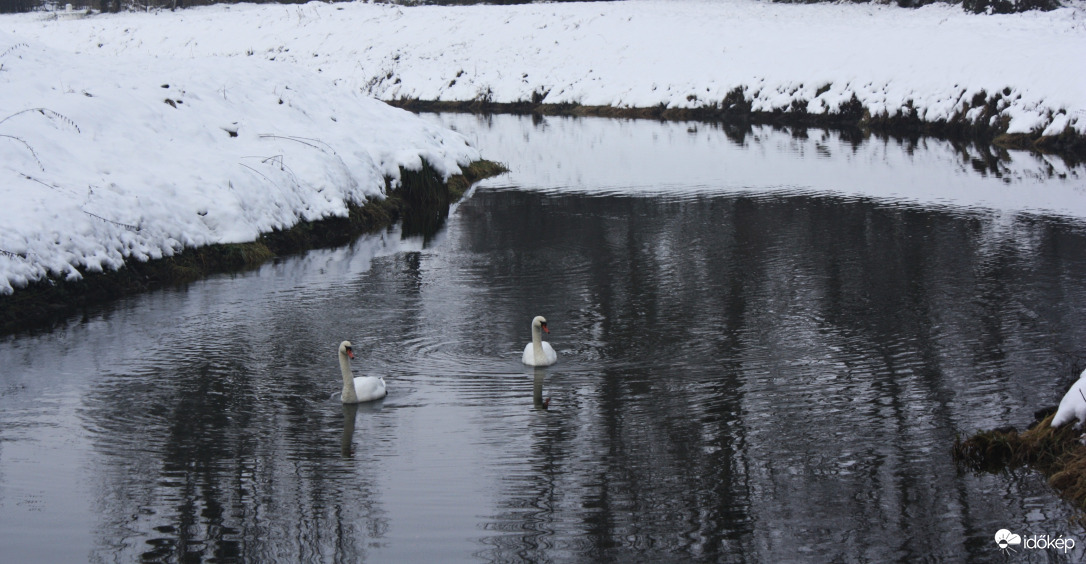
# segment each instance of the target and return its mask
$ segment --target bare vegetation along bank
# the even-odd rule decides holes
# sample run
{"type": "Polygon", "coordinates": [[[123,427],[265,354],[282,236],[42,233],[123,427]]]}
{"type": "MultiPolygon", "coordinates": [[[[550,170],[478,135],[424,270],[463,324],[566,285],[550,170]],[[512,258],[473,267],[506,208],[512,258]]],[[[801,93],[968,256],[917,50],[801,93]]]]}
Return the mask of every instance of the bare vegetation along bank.
{"type": "Polygon", "coordinates": [[[1038,411],[1034,424],[1024,431],[1020,432],[1012,427],[1007,427],[981,432],[964,439],[957,439],[953,447],[953,456],[961,466],[976,472],[1001,473],[1028,466],[1042,473],[1050,485],[1065,499],[1072,503],[1081,511],[1086,512],[1086,447],[1079,439],[1082,433],[1069,424],[1054,429],[1051,425],[1056,408],[1038,411]]]}
{"type": "Polygon", "coordinates": [[[873,134],[902,138],[931,137],[988,144],[1003,149],[1026,150],[1058,155],[1071,165],[1086,162],[1086,137],[1069,128],[1058,136],[1043,136],[1040,132],[1006,134],[1008,118],[986,119],[998,115],[999,95],[977,97],[967,109],[978,108],[985,119],[967,120],[964,112],[949,119],[932,122],[922,121],[915,112],[871,114],[855,97],[836,112],[817,114],[805,112],[803,104],[793,104],[792,109],[767,112],[752,110],[750,101],[743,98],[742,92],[736,92],[721,104],[693,108],[671,108],[663,106],[639,108],[626,108],[569,104],[550,104],[533,102],[499,103],[480,101],[444,101],[401,99],[386,101],[391,105],[417,112],[458,112],[580,116],[715,122],[733,126],[766,125],[802,128],[830,128],[853,132],[862,137],[873,134]]]}
{"type": "Polygon", "coordinates": [[[100,272],[81,272],[83,279],[71,281],[56,277],[19,288],[11,296],[0,296],[0,334],[47,327],[96,306],[127,295],[190,282],[212,274],[252,269],[274,258],[312,249],[345,245],[361,234],[388,227],[398,221],[404,221],[404,234],[431,234],[440,228],[448,214],[449,205],[460,197],[476,181],[505,172],[504,165],[485,160],[473,163],[446,182],[426,163],[420,171],[401,170],[401,187],[386,191],[388,197],[361,205],[350,203],[347,217],[328,217],[317,221],[301,222],[288,229],[265,233],[255,241],[237,244],[218,244],[186,249],[175,256],[143,262],[128,259],[123,269],[100,272]]]}

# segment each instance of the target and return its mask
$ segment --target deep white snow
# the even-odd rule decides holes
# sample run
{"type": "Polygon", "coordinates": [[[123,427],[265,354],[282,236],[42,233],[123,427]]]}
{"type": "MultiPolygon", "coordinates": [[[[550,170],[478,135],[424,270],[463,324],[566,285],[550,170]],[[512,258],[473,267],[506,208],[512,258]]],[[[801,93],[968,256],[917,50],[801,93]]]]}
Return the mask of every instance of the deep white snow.
{"type": "Polygon", "coordinates": [[[385,177],[399,178],[399,167],[418,170],[424,158],[445,176],[461,172],[459,167],[481,157],[462,136],[392,107],[302,67],[244,58],[156,59],[142,55],[122,56],[61,52],[37,42],[0,31],[0,188],[0,294],[48,275],[79,278],[76,266],[94,271],[119,267],[125,260],[167,257],[185,247],[255,240],[260,233],[331,215],[346,215],[348,202],[360,203],[383,194],[385,177]]]}
{"type": "Polygon", "coordinates": [[[914,10],[874,4],[785,5],[753,0],[631,0],[622,2],[407,8],[384,4],[224,5],[170,12],[82,15],[68,12],[0,15],[0,293],[50,274],[77,277],[76,268],[113,268],[127,259],[166,256],[186,246],[252,240],[262,231],[345,211],[345,203],[380,196],[385,175],[397,176],[398,166],[417,167],[423,157],[447,175],[481,154],[459,135],[378,102],[369,97],[512,102],[545,95],[546,102],[594,105],[691,107],[719,101],[738,86],[758,109],[781,108],[803,100],[810,112],[832,111],[854,95],[869,109],[894,113],[909,105],[928,121],[959,113],[977,92],[1006,92],[1000,107],[1013,132],[1086,130],[1086,9],[1081,1],[1052,12],[999,16],[966,14],[958,6],[934,5],[914,10]]]}
{"type": "Polygon", "coordinates": [[[400,6],[385,4],[226,5],[181,11],[41,20],[41,15],[14,16],[5,27],[22,36],[68,50],[115,55],[136,53],[165,58],[247,57],[299,64],[383,99],[524,101],[546,92],[545,102],[636,107],[692,107],[722,101],[729,91],[741,86],[757,111],[784,108],[802,100],[813,114],[833,110],[854,95],[868,108],[893,114],[910,104],[928,122],[948,117],[979,93],[1008,92],[1001,111],[1012,120],[1010,132],[1086,130],[1086,3],[1076,0],[1060,10],[1009,15],[973,15],[956,5],[934,4],[916,10],[876,4],[782,4],[759,0],[629,0],[618,2],[555,3],[508,6],[400,6]]]}

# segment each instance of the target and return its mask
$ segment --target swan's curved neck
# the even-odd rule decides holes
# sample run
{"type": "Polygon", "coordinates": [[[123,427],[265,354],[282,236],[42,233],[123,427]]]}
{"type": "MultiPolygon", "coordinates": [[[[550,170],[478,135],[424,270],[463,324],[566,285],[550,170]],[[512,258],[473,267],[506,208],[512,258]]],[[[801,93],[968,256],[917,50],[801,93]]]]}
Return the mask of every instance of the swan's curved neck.
{"type": "Polygon", "coordinates": [[[542,333],[541,326],[533,324],[532,329],[532,345],[533,353],[536,359],[544,359],[544,354],[542,344],[542,333]]]}
{"type": "Polygon", "coordinates": [[[353,402],[357,401],[357,397],[353,381],[353,377],[350,366],[350,361],[346,354],[341,352],[339,358],[343,380],[342,400],[345,402],[353,402]]]}

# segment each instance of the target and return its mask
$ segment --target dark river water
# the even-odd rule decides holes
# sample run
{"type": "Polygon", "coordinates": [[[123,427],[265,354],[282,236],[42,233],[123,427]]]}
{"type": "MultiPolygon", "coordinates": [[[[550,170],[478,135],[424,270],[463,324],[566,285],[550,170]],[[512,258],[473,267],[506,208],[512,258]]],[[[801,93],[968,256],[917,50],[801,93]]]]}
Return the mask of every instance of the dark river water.
{"type": "Polygon", "coordinates": [[[765,129],[738,132],[694,124],[446,115],[429,117],[458,129],[514,172],[482,183],[454,208],[441,232],[404,238],[398,229],[361,238],[350,246],[285,258],[254,271],[125,299],[48,332],[0,339],[0,560],[7,562],[457,562],[461,561],[662,562],[1060,561],[1081,559],[1086,536],[1074,512],[1031,470],[979,475],[959,469],[949,453],[956,436],[1001,426],[1030,424],[1038,408],[1055,404],[1086,364],[1086,196],[1081,170],[1026,154],[999,161],[983,150],[940,143],[854,142],[818,132],[799,135],[765,129]],[[356,375],[385,375],[390,395],[377,403],[345,408],[335,395],[342,385],[335,350],[344,338],[354,342],[356,375]],[[558,364],[534,370],[519,361],[535,315],[547,316],[558,364]],[[1005,559],[993,540],[999,530],[1077,540],[1075,551],[1024,548],[1005,559]]]}

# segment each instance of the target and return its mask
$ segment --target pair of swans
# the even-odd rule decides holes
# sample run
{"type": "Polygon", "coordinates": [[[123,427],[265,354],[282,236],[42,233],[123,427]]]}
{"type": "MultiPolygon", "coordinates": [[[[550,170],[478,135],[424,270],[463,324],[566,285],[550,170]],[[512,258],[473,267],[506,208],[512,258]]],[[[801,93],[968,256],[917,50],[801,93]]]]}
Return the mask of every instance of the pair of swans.
{"type": "MultiPolygon", "coordinates": [[[[373,401],[384,398],[388,393],[383,377],[353,377],[350,365],[350,361],[354,356],[351,343],[343,340],[339,347],[339,359],[343,381],[343,388],[341,396],[342,403],[351,404],[373,401]]],[[[542,332],[549,333],[546,318],[537,315],[532,322],[532,342],[525,346],[522,358],[524,364],[538,367],[549,366],[557,362],[557,355],[553,348],[548,342],[542,341],[542,332]]]]}

